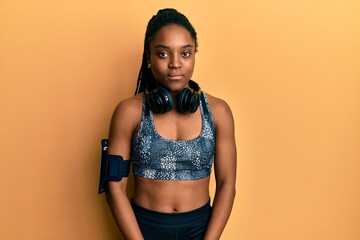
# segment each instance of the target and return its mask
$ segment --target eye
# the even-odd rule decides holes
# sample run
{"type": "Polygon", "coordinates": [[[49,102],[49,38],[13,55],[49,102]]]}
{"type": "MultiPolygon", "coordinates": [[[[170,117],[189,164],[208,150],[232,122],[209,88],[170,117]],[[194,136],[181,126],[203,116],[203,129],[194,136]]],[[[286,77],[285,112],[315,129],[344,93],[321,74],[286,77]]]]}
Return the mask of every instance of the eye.
{"type": "Polygon", "coordinates": [[[158,52],[158,56],[161,58],[165,58],[169,56],[169,54],[167,52],[163,51],[159,53],[158,52]]]}
{"type": "Polygon", "coordinates": [[[182,55],[182,57],[186,58],[190,57],[191,53],[192,52],[183,52],[182,55]]]}

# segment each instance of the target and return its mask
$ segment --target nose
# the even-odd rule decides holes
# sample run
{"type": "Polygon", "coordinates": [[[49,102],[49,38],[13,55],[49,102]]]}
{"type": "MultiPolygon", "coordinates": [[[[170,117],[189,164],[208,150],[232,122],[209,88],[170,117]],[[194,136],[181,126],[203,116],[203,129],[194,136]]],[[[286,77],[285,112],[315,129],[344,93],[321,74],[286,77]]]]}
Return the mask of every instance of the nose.
{"type": "Polygon", "coordinates": [[[182,66],[182,64],[181,57],[176,55],[174,55],[170,58],[169,65],[168,64],[169,68],[174,69],[181,68],[182,66]]]}

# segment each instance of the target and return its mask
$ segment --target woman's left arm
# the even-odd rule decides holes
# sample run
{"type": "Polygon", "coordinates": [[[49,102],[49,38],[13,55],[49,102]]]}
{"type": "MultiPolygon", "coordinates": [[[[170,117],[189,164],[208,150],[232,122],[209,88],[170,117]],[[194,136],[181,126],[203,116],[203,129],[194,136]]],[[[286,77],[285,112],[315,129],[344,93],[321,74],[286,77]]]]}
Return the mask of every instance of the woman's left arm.
{"type": "Polygon", "coordinates": [[[216,129],[216,146],[214,166],[216,182],[216,190],[212,210],[211,216],[204,239],[207,240],[218,240],[222,234],[231,212],[236,192],[235,188],[236,176],[236,149],[234,127],[234,122],[231,110],[227,103],[222,100],[214,98],[211,105],[211,109],[215,123],[216,129]]]}

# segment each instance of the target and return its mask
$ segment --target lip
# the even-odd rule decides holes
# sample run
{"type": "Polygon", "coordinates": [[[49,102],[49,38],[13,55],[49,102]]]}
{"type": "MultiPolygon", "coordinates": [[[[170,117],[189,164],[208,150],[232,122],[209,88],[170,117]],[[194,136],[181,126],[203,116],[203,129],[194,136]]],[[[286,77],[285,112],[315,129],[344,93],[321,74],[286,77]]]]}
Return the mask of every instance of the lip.
{"type": "Polygon", "coordinates": [[[180,74],[170,74],[172,75],[168,75],[168,79],[171,80],[181,80],[184,76],[180,74]]]}

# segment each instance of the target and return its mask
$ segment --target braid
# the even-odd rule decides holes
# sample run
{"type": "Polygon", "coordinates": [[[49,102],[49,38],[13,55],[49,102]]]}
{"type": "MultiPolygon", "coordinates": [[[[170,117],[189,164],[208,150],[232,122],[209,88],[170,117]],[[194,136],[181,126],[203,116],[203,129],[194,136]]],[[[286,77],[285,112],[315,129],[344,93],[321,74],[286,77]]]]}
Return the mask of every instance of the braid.
{"type": "Polygon", "coordinates": [[[144,52],[143,54],[142,61],[140,69],[138,76],[137,83],[136,92],[135,90],[135,95],[139,93],[144,92],[147,85],[151,82],[155,81],[150,68],[148,68],[147,54],[144,52]]]}
{"type": "Polygon", "coordinates": [[[142,61],[137,81],[137,86],[135,91],[135,95],[145,91],[146,86],[151,85],[155,85],[155,78],[154,78],[150,68],[148,68],[148,59],[150,55],[150,43],[154,38],[156,33],[163,27],[168,25],[175,24],[183,27],[188,30],[195,42],[195,50],[197,51],[198,44],[197,43],[197,34],[195,30],[189,21],[186,16],[179,12],[174,9],[166,8],[158,11],[157,15],[155,15],[149,20],[146,31],[145,35],[143,56],[142,57],[142,61]]]}

